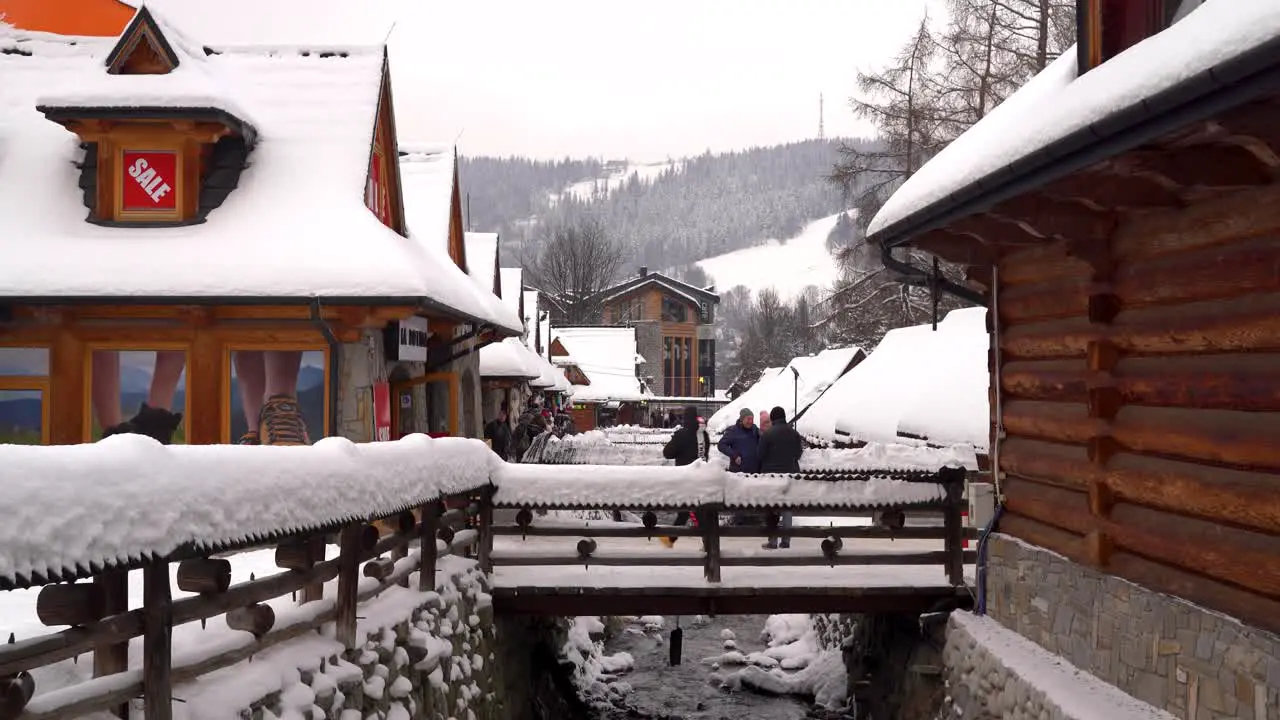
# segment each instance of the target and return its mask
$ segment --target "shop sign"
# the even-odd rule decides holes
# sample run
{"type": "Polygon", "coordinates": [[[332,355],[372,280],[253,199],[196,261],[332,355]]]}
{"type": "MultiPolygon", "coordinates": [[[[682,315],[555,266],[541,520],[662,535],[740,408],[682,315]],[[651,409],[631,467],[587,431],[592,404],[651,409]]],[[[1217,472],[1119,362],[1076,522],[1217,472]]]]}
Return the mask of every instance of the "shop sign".
{"type": "Polygon", "coordinates": [[[177,156],[175,152],[155,151],[124,151],[122,165],[125,175],[122,181],[122,206],[125,211],[176,211],[177,156]]]}
{"type": "Polygon", "coordinates": [[[389,361],[416,362],[426,362],[428,357],[427,344],[429,334],[428,319],[415,316],[389,326],[385,343],[387,353],[389,361]]]}

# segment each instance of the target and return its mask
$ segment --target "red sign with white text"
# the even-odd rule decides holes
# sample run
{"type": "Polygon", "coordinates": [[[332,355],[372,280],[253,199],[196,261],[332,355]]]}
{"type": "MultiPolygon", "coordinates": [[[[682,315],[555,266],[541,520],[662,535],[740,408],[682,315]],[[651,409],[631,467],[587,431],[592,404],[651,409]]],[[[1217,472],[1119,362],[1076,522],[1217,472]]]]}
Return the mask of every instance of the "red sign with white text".
{"type": "Polygon", "coordinates": [[[177,156],[175,152],[155,151],[127,151],[123,151],[122,206],[125,211],[172,211],[176,209],[177,165],[177,156]]]}
{"type": "Polygon", "coordinates": [[[389,441],[391,437],[391,428],[392,424],[391,413],[390,388],[387,382],[375,382],[373,388],[374,440],[378,442],[389,441]]]}

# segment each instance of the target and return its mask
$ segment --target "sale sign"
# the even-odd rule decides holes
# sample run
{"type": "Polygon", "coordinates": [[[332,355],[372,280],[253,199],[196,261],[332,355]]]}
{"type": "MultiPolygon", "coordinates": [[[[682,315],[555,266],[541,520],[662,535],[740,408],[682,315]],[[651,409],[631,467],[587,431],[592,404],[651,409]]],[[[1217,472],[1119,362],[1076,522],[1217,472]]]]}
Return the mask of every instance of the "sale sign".
{"type": "Polygon", "coordinates": [[[375,382],[373,388],[374,440],[378,442],[389,441],[392,425],[390,391],[389,383],[384,382],[375,382]]]}
{"type": "Polygon", "coordinates": [[[177,157],[176,152],[154,151],[127,151],[123,152],[122,204],[125,211],[171,211],[176,209],[177,157]]]}

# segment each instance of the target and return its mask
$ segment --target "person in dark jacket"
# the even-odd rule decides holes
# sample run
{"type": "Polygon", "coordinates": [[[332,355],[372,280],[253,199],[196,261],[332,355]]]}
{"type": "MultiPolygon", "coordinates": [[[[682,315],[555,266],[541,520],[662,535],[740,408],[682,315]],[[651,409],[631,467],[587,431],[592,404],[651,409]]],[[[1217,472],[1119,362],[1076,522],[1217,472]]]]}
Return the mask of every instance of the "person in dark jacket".
{"type": "Polygon", "coordinates": [[[759,451],[760,434],[754,423],[754,414],[748,407],[740,410],[738,422],[724,432],[717,446],[719,451],[729,458],[729,472],[759,473],[759,451]]]}
{"type": "Polygon", "coordinates": [[[497,416],[487,424],[484,430],[484,438],[490,440],[492,450],[505,461],[509,461],[513,436],[508,414],[508,404],[504,401],[497,416]]]}
{"type": "MultiPolygon", "coordinates": [[[[674,460],[676,466],[687,466],[698,460],[707,461],[709,457],[709,436],[705,429],[700,428],[696,406],[687,406],[684,410],[684,414],[681,425],[664,448],[663,454],[666,459],[674,460]]],[[[686,525],[689,519],[689,512],[678,511],[674,524],[678,526],[686,525]]],[[[676,537],[664,537],[660,540],[668,549],[674,545],[676,537]]]]}
{"type": "MultiPolygon", "coordinates": [[[[794,473],[800,471],[800,460],[804,447],[802,438],[792,425],[787,422],[785,411],[782,407],[774,407],[770,412],[771,427],[761,438],[759,445],[760,473],[794,473]]],[[[763,547],[767,549],[788,548],[791,540],[785,536],[780,543],[777,537],[770,537],[763,547]]],[[[783,512],[781,519],[781,526],[788,529],[792,527],[793,515],[789,512],[783,512]]]]}

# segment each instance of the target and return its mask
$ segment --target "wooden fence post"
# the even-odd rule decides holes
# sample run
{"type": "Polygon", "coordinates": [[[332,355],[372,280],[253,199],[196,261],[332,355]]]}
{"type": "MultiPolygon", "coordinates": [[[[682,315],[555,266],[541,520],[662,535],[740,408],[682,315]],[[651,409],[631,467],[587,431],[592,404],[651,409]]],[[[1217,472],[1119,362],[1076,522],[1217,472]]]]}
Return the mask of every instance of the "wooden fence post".
{"type": "Polygon", "coordinates": [[[422,520],[419,526],[420,550],[419,592],[435,591],[435,580],[438,550],[437,545],[437,537],[442,511],[440,501],[435,501],[422,506],[422,520]]]}
{"type": "Polygon", "coordinates": [[[337,596],[336,601],[336,640],[350,650],[356,646],[357,617],[357,600],[360,558],[362,551],[361,537],[365,526],[361,522],[345,527],[340,534],[340,547],[337,596]]]}
{"type": "MultiPolygon", "coordinates": [[[[111,616],[128,611],[128,572],[120,570],[109,570],[94,577],[93,582],[103,588],[105,603],[104,608],[105,616],[111,616]]],[[[126,671],[128,667],[128,641],[122,643],[96,646],[93,653],[94,668],[93,676],[97,678],[126,671]]],[[[128,720],[129,715],[129,707],[127,703],[114,707],[112,711],[117,717],[128,720]]]]}
{"type": "Polygon", "coordinates": [[[172,630],[173,610],[168,565],[166,561],[158,560],[150,563],[143,569],[144,581],[143,617],[144,621],[143,650],[143,687],[145,720],[169,720],[172,716],[172,687],[171,678],[172,656],[172,630]]]}
{"type": "Polygon", "coordinates": [[[944,469],[940,474],[945,492],[944,507],[944,535],[945,569],[949,583],[954,586],[964,585],[963,566],[963,545],[962,506],[964,502],[964,475],[962,470],[958,479],[944,469]]]}
{"type": "Polygon", "coordinates": [[[491,573],[493,569],[492,561],[493,537],[493,498],[494,490],[493,486],[488,486],[480,493],[478,552],[478,562],[482,572],[491,573]]]}
{"type": "Polygon", "coordinates": [[[705,555],[704,575],[709,582],[721,582],[719,518],[718,509],[714,506],[705,506],[698,511],[700,527],[702,531],[705,555]]]}

